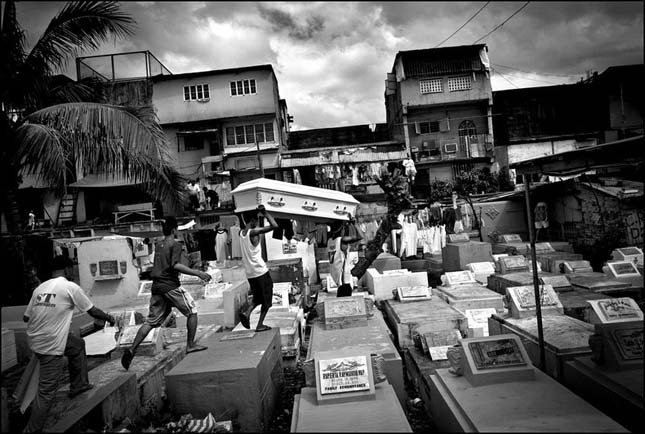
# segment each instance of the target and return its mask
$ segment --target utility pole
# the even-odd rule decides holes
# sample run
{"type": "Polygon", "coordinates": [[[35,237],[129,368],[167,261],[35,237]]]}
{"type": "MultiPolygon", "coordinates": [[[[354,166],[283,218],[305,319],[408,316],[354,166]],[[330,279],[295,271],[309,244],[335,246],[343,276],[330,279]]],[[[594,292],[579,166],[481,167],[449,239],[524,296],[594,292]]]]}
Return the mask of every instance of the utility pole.
{"type": "Polygon", "coordinates": [[[259,144],[257,140],[257,138],[255,138],[255,142],[257,153],[256,151],[258,162],[258,164],[260,172],[260,177],[263,178],[264,178],[264,171],[261,158],[259,144]]]}

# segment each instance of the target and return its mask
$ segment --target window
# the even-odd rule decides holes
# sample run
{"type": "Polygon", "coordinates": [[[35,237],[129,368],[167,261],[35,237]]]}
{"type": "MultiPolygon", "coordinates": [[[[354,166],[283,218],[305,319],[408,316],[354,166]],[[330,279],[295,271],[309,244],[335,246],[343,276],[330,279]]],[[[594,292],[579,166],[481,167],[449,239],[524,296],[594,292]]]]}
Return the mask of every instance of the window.
{"type": "Polygon", "coordinates": [[[416,122],[415,125],[415,129],[417,134],[426,134],[438,132],[440,131],[439,125],[439,121],[434,121],[430,122],[416,122]]]}
{"type": "Polygon", "coordinates": [[[423,79],[419,80],[420,90],[421,94],[436,93],[443,93],[443,78],[438,78],[436,79],[423,79]]]}
{"type": "Polygon", "coordinates": [[[471,89],[471,77],[467,75],[463,76],[453,77],[448,78],[448,87],[450,92],[456,91],[467,90],[471,89]]]}
{"type": "Polygon", "coordinates": [[[271,123],[245,125],[226,128],[226,143],[228,146],[241,145],[252,145],[255,143],[254,138],[259,143],[272,142],[275,140],[274,135],[273,123],[271,123]]]}
{"type": "Polygon", "coordinates": [[[252,94],[256,94],[256,83],[254,79],[248,79],[246,80],[242,80],[234,81],[230,82],[230,88],[231,96],[238,96],[252,94]]]}
{"type": "Polygon", "coordinates": [[[194,85],[184,86],[183,90],[184,92],[184,101],[207,101],[210,99],[209,88],[209,84],[200,84],[194,85]]]}
{"type": "Polygon", "coordinates": [[[204,141],[203,136],[196,134],[190,134],[184,136],[184,151],[202,150],[204,146],[204,141]]]}

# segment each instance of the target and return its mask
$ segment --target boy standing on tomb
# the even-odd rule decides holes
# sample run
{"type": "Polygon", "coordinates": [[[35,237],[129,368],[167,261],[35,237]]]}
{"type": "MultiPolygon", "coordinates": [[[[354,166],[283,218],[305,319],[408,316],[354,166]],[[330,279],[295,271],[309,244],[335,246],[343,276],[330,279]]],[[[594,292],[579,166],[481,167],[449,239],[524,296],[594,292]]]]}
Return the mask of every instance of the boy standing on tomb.
{"type": "Polygon", "coordinates": [[[355,234],[343,235],[344,224],[334,233],[334,237],[330,242],[330,247],[329,251],[331,268],[331,276],[338,286],[337,297],[352,296],[352,280],[351,269],[354,264],[348,260],[349,245],[363,239],[363,233],[359,226],[350,214],[348,222],[354,226],[355,234]]]}
{"type": "Polygon", "coordinates": [[[194,342],[197,326],[197,312],[195,302],[190,294],[180,285],[179,272],[186,274],[196,276],[207,282],[211,279],[210,275],[204,272],[190,268],[182,262],[182,245],[175,239],[177,231],[177,220],[173,217],[167,217],[162,227],[164,239],[156,245],[153,267],[151,273],[152,283],[148,317],[145,323],[140,326],[131,348],[125,350],[121,359],[122,366],[127,370],[130,365],[138,347],[152,329],[161,326],[167,317],[171,313],[172,307],[176,307],[181,313],[187,317],[187,344],[186,353],[190,353],[204,350],[208,348],[194,342]]]}
{"type": "Polygon", "coordinates": [[[248,309],[239,311],[240,322],[246,329],[250,329],[250,315],[256,306],[261,305],[260,317],[256,328],[258,332],[272,329],[263,323],[267,313],[272,304],[273,294],[273,283],[267,266],[262,257],[260,235],[273,231],[279,227],[275,220],[266,210],[263,205],[259,205],[256,211],[250,211],[242,214],[244,227],[240,232],[240,239],[242,260],[253,298],[252,303],[248,309]],[[269,221],[269,226],[263,227],[258,227],[259,221],[258,213],[265,217],[269,221]]]}

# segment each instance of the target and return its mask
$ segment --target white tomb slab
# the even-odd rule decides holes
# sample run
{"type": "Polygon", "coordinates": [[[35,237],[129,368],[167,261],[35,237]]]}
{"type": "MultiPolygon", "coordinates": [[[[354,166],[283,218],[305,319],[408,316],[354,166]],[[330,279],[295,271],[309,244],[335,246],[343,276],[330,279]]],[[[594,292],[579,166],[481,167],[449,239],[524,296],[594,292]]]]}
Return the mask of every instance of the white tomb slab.
{"type": "Polygon", "coordinates": [[[396,287],[397,299],[402,302],[410,302],[414,301],[427,300],[431,299],[431,295],[430,290],[427,286],[408,286],[404,287],[396,287]]]}
{"type": "MultiPolygon", "coordinates": [[[[506,292],[509,297],[509,310],[513,318],[521,318],[532,317],[536,315],[536,303],[534,286],[527,285],[525,286],[510,287],[506,288],[506,292]]],[[[539,285],[539,296],[542,315],[552,312],[564,314],[564,309],[559,299],[552,286],[548,285],[539,285]]]]}
{"type": "Polygon", "coordinates": [[[323,302],[325,327],[327,329],[337,329],[357,327],[362,327],[367,325],[367,315],[364,295],[355,295],[350,297],[326,298],[323,302]]]}
{"type": "Polygon", "coordinates": [[[553,276],[543,276],[539,277],[540,282],[545,285],[550,285],[557,291],[562,291],[565,289],[572,290],[571,284],[569,280],[563,275],[555,275],[553,276]]]}
{"type": "Polygon", "coordinates": [[[289,295],[291,292],[292,282],[275,282],[273,288],[273,306],[289,307],[289,295]]]}
{"type": "Polygon", "coordinates": [[[516,255],[514,256],[508,256],[499,258],[498,262],[499,266],[499,273],[504,274],[529,271],[529,266],[525,257],[521,255],[516,255]]]}
{"type": "Polygon", "coordinates": [[[519,234],[505,234],[498,236],[498,242],[505,243],[511,243],[522,242],[522,240],[519,234]]]}
{"type": "Polygon", "coordinates": [[[492,315],[498,314],[495,308],[483,308],[481,309],[469,309],[465,310],[466,320],[466,334],[468,338],[483,337],[489,336],[488,323],[488,319],[492,315]]]}
{"type": "Polygon", "coordinates": [[[612,253],[612,259],[615,261],[626,261],[633,262],[641,266],[643,265],[643,252],[640,248],[633,246],[627,247],[615,249],[612,253]]]}
{"type": "Polygon", "coordinates": [[[619,262],[608,262],[607,265],[609,273],[612,277],[619,278],[640,277],[641,275],[638,270],[634,262],[628,261],[621,261],[619,262]]]}
{"type": "Polygon", "coordinates": [[[596,300],[590,300],[586,301],[592,306],[592,313],[590,317],[591,324],[604,323],[613,323],[639,321],[644,321],[643,313],[638,305],[632,298],[626,297],[614,298],[596,300]]]}
{"type": "MultiPolygon", "coordinates": [[[[555,250],[551,244],[552,243],[546,242],[542,242],[540,243],[535,243],[535,248],[536,252],[544,253],[547,252],[555,252],[555,250]]],[[[526,246],[527,251],[530,252],[531,250],[531,246],[529,242],[526,246]]]]}
{"type": "Polygon", "coordinates": [[[495,274],[495,266],[494,262],[481,262],[471,263],[467,265],[468,271],[470,271],[474,274],[475,280],[479,283],[486,285],[487,283],[488,276],[495,274]]]}
{"type": "Polygon", "coordinates": [[[447,235],[448,239],[447,242],[452,243],[466,243],[470,242],[470,239],[467,233],[460,233],[458,234],[449,234],[447,235]]]}
{"type": "Polygon", "coordinates": [[[589,261],[583,261],[565,261],[563,262],[565,274],[580,273],[589,273],[594,271],[589,261]]]}
{"type": "Polygon", "coordinates": [[[452,272],[445,272],[445,278],[446,282],[445,283],[446,286],[454,286],[466,284],[476,284],[477,282],[475,279],[474,274],[470,271],[454,271],[452,272]]]}
{"type": "Polygon", "coordinates": [[[323,352],[317,353],[315,358],[316,384],[318,404],[334,403],[375,399],[375,384],[370,354],[350,350],[338,352],[323,352]]]}

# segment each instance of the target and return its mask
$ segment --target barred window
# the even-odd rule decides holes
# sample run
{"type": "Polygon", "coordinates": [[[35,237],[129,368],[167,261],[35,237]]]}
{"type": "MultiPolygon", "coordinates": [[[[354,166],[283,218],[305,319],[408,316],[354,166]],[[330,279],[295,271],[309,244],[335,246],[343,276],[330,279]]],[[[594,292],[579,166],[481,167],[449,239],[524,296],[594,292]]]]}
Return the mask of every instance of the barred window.
{"type": "Polygon", "coordinates": [[[273,142],[275,139],[273,123],[262,123],[260,124],[253,124],[230,127],[226,127],[226,143],[228,146],[239,145],[254,145],[254,139],[259,143],[273,142]]]}
{"type": "Polygon", "coordinates": [[[231,96],[238,96],[252,94],[256,94],[256,81],[253,79],[246,80],[230,81],[230,88],[231,96]]]}
{"type": "Polygon", "coordinates": [[[452,77],[448,78],[448,87],[450,92],[463,90],[467,90],[471,89],[471,77],[467,75],[462,76],[452,77]]]}
{"type": "Polygon", "coordinates": [[[435,93],[443,93],[443,78],[438,78],[436,79],[419,79],[420,91],[422,94],[435,93]]]}

